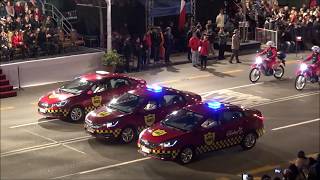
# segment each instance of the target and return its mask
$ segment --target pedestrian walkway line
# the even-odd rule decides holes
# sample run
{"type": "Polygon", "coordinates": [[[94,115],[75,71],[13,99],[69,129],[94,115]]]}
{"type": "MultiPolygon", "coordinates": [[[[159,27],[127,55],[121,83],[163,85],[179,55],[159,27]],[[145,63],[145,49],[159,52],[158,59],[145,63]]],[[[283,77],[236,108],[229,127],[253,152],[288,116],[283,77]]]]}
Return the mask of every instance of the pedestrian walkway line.
{"type": "Polygon", "coordinates": [[[288,128],[302,125],[315,122],[320,121],[320,118],[318,118],[316,119],[310,120],[298,123],[293,124],[280,127],[271,129],[273,131],[275,131],[288,128]]]}
{"type": "Polygon", "coordinates": [[[15,109],[15,107],[11,106],[7,106],[9,107],[1,107],[0,110],[3,111],[15,109]]]}
{"type": "MultiPolygon", "coordinates": [[[[167,84],[174,83],[186,80],[191,80],[205,78],[211,77],[215,77],[214,75],[210,74],[206,74],[202,75],[196,75],[183,78],[179,79],[164,81],[158,82],[153,84],[167,84]]],[[[221,72],[224,74],[231,74],[241,72],[245,70],[239,69],[235,69],[237,70],[233,70],[221,72]]]]}
{"type": "Polygon", "coordinates": [[[70,174],[65,175],[52,178],[50,179],[65,179],[65,178],[77,175],[81,175],[90,173],[99,171],[104,170],[111,169],[113,168],[122,166],[135,163],[151,159],[150,157],[144,157],[146,158],[135,159],[137,160],[128,161],[124,162],[111,165],[101,167],[85,171],[78,172],[70,174]]]}

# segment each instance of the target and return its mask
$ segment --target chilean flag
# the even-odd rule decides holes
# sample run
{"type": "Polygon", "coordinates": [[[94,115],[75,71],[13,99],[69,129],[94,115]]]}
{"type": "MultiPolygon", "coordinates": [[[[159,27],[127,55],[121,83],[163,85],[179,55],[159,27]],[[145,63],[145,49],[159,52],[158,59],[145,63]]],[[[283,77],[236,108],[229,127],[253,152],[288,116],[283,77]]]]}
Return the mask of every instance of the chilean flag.
{"type": "Polygon", "coordinates": [[[184,27],[186,20],[186,4],[185,0],[181,0],[180,12],[179,21],[179,29],[181,32],[184,28],[184,27]]]}
{"type": "Polygon", "coordinates": [[[310,8],[315,7],[319,4],[318,3],[317,0],[310,0],[310,5],[309,3],[310,7],[310,8]]]}

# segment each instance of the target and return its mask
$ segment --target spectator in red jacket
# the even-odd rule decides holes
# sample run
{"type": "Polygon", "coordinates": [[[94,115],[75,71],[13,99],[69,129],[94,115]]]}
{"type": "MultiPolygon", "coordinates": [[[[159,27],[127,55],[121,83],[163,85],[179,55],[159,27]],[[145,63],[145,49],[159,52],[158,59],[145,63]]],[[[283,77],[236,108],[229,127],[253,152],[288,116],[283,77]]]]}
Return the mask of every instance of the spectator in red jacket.
{"type": "Polygon", "coordinates": [[[210,44],[208,40],[208,36],[206,35],[204,35],[202,40],[200,42],[200,54],[201,66],[201,70],[205,70],[207,65],[207,59],[209,51],[209,46],[210,44]]]}
{"type": "Polygon", "coordinates": [[[198,60],[199,54],[198,49],[200,45],[200,41],[199,38],[198,38],[196,33],[193,33],[193,36],[190,38],[189,43],[189,47],[191,48],[192,58],[192,63],[194,67],[198,64],[198,60]]]}
{"type": "Polygon", "coordinates": [[[19,31],[15,31],[14,36],[12,38],[12,45],[15,50],[18,48],[21,48],[22,54],[24,58],[25,55],[25,49],[23,41],[23,37],[21,33],[19,31]]]}

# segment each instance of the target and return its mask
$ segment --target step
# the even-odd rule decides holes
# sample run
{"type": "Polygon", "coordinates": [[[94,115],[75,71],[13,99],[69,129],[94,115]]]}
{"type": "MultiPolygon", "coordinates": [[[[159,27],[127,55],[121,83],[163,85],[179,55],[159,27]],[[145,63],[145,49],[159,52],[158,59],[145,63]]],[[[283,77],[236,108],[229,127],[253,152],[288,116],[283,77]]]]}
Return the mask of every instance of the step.
{"type": "Polygon", "coordinates": [[[9,80],[0,80],[0,86],[7,85],[9,85],[9,80]]]}
{"type": "Polygon", "coordinates": [[[17,92],[15,91],[8,91],[4,92],[0,92],[0,98],[6,98],[13,97],[17,96],[17,92]]]}
{"type": "Polygon", "coordinates": [[[4,86],[0,86],[0,92],[4,92],[13,90],[13,86],[9,85],[2,85],[4,86]]]}
{"type": "Polygon", "coordinates": [[[0,80],[2,80],[6,79],[6,75],[4,74],[0,74],[0,80]]]}

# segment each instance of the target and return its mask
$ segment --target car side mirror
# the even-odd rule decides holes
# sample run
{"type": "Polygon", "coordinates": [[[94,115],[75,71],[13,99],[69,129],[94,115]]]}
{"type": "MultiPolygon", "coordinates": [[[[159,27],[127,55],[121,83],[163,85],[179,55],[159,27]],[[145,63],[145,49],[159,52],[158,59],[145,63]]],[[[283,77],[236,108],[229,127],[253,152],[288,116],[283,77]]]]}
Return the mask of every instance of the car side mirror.
{"type": "Polygon", "coordinates": [[[90,89],[87,93],[88,95],[92,95],[93,93],[92,89],[91,91],[90,89]]]}

